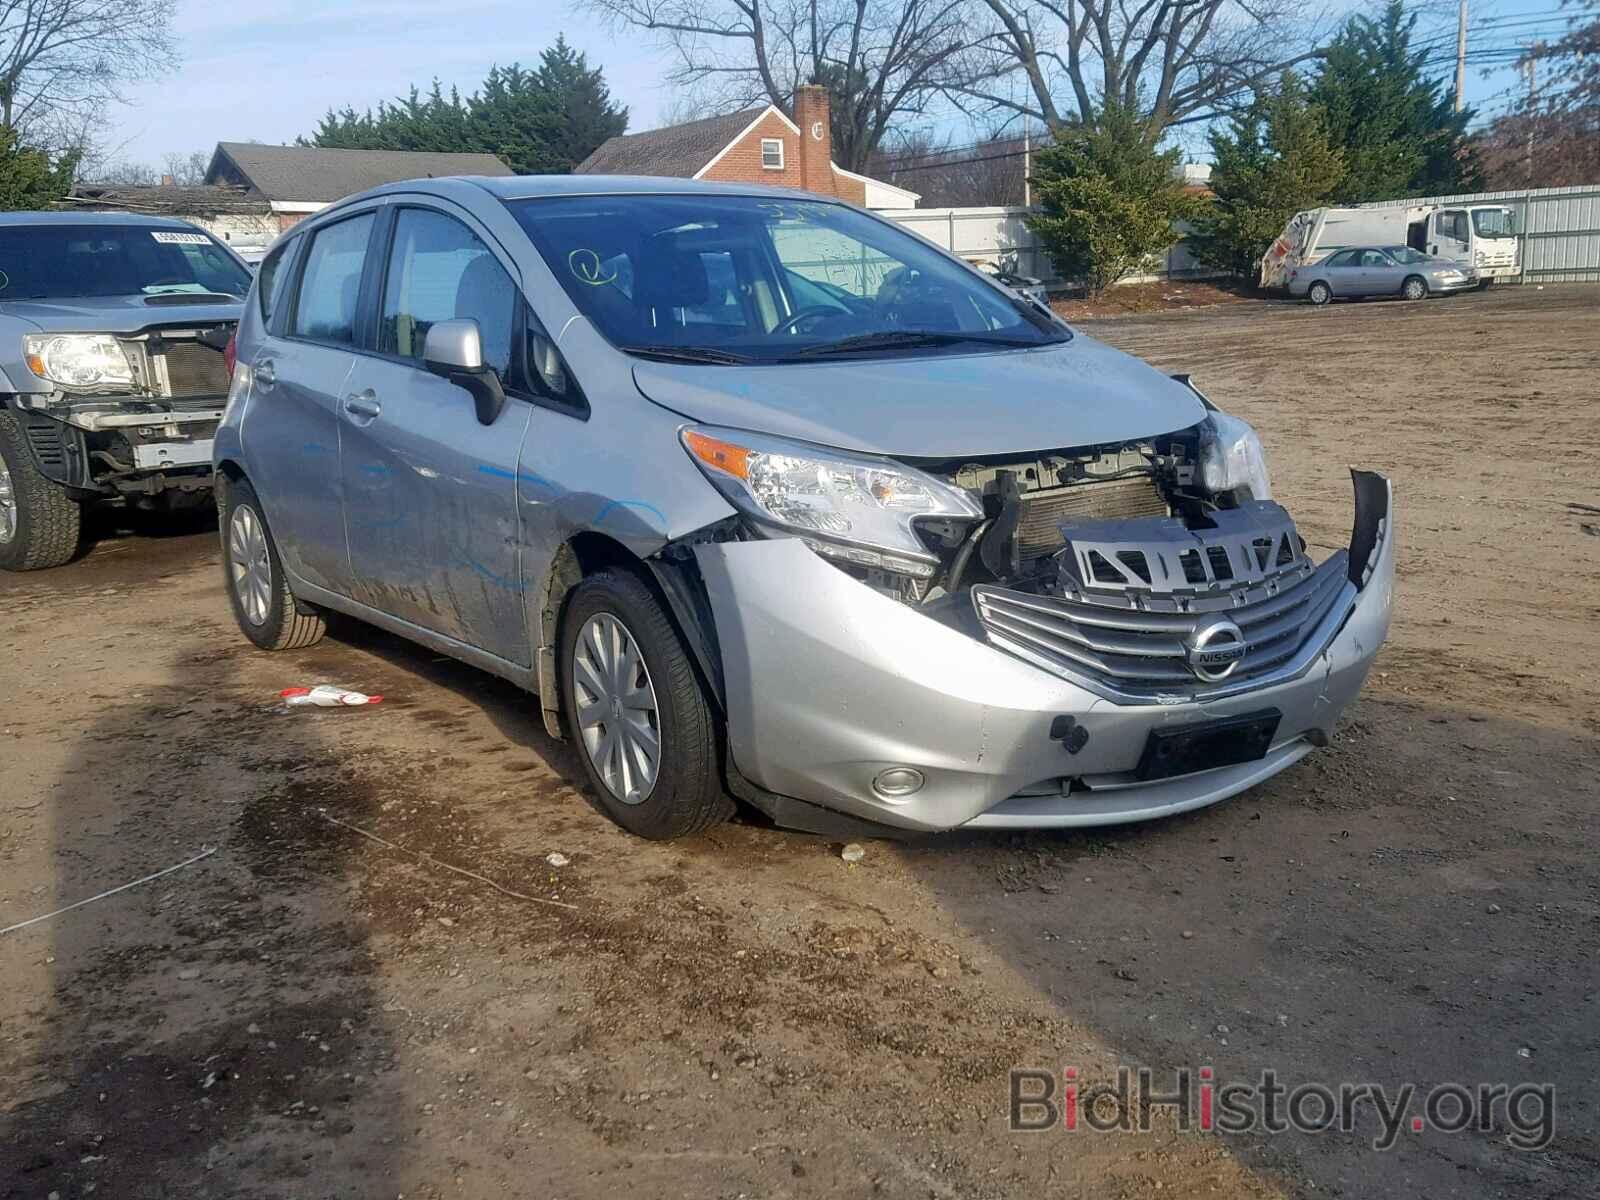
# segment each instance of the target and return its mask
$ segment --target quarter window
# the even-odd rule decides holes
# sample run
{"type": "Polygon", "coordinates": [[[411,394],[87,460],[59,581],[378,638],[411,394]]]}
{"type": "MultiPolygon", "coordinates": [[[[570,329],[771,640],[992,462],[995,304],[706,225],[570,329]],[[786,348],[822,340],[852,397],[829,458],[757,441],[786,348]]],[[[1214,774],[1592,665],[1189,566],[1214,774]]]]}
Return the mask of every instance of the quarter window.
{"type": "Polygon", "coordinates": [[[268,326],[290,273],[281,269],[290,262],[292,249],[297,243],[297,239],[291,239],[274,250],[263,262],[258,271],[257,299],[263,321],[268,326]]]}
{"type": "Polygon", "coordinates": [[[293,332],[298,336],[340,344],[354,344],[357,306],[366,249],[374,218],[371,212],[321,228],[315,232],[308,252],[295,313],[293,332]]]}
{"type": "Polygon", "coordinates": [[[421,362],[427,330],[438,321],[469,318],[478,323],[485,363],[509,380],[518,288],[485,244],[460,222],[432,209],[406,208],[398,213],[385,287],[379,334],[379,350],[421,362]]]}
{"type": "Polygon", "coordinates": [[[784,142],[780,139],[762,139],[761,143],[762,161],[762,167],[768,169],[781,170],[784,166],[784,142]]]}

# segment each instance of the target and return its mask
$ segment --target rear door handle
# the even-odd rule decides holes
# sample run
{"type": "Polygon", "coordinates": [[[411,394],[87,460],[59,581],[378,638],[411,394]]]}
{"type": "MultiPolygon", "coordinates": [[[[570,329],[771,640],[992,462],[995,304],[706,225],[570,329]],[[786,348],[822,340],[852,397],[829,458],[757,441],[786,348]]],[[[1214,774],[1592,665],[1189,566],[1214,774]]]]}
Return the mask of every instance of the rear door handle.
{"type": "Polygon", "coordinates": [[[363,418],[369,421],[377,418],[381,412],[381,406],[372,390],[366,390],[346,396],[345,409],[351,416],[363,418]]]}
{"type": "Polygon", "coordinates": [[[275,368],[271,359],[263,359],[255,365],[253,377],[255,385],[263,391],[270,391],[275,383],[275,368]]]}

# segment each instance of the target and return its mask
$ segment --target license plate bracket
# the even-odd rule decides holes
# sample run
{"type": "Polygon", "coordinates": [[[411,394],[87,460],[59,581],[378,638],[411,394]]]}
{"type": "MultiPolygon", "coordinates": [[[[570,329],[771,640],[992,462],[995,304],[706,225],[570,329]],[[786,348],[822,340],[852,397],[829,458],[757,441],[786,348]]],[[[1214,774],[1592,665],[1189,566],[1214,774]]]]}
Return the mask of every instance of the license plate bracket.
{"type": "Polygon", "coordinates": [[[1281,710],[1270,708],[1173,728],[1151,730],[1135,775],[1141,781],[1158,780],[1205,770],[1260,760],[1268,752],[1281,720],[1281,710]]]}

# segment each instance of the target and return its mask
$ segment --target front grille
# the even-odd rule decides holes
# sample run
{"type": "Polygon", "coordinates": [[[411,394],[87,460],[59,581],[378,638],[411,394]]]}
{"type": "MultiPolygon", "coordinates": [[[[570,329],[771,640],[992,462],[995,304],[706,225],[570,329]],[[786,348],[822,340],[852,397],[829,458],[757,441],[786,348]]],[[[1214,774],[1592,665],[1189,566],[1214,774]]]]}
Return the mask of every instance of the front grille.
{"type": "Polygon", "coordinates": [[[1088,519],[1119,519],[1167,516],[1168,508],[1151,475],[1142,474],[1131,478],[1101,482],[1087,482],[1024,493],[1016,534],[1018,548],[1023,559],[1043,557],[1061,549],[1065,541],[1060,526],[1088,519]]]}
{"type": "Polygon", "coordinates": [[[1303,557],[1294,566],[1246,588],[1206,592],[1180,598],[1072,592],[1059,596],[1032,594],[989,585],[976,585],[971,591],[978,616],[992,643],[1116,700],[1139,703],[1181,693],[1199,695],[1235,691],[1285,667],[1305,649],[1312,634],[1353,589],[1348,580],[1347,554],[1342,550],[1315,568],[1303,557]],[[1239,626],[1247,651],[1232,672],[1218,682],[1203,681],[1188,665],[1189,643],[1197,629],[1223,616],[1239,626]]]}
{"type": "Polygon", "coordinates": [[[230,383],[222,354],[197,341],[166,341],[152,359],[164,364],[166,385],[164,394],[174,398],[213,396],[226,397],[230,383]]]}

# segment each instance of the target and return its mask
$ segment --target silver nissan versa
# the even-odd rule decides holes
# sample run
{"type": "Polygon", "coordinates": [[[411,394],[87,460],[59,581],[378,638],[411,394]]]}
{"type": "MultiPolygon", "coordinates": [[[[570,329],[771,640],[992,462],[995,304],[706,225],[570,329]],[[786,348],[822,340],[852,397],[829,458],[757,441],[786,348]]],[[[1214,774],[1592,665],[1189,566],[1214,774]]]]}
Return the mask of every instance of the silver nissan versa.
{"type": "Polygon", "coordinates": [[[1188,384],[1085,337],[958,260],[870,213],[810,194],[674,180],[580,177],[428,180],[392,185],[345,200],[291,230],[264,260],[238,330],[236,372],[215,450],[227,593],[244,634],[264,649],[309,646],[328,611],[347,613],[512,680],[538,696],[549,733],[570,738],[604,810],[644,837],[686,835],[728,815],[737,796],[784,825],[822,832],[1093,825],[1148,819],[1213,803],[1277,773],[1323,743],[1361,685],[1389,625],[1395,554],[1390,485],[1381,475],[1355,471],[1352,544],[1314,563],[1287,512],[1273,502],[1257,434],[1188,384]]]}

